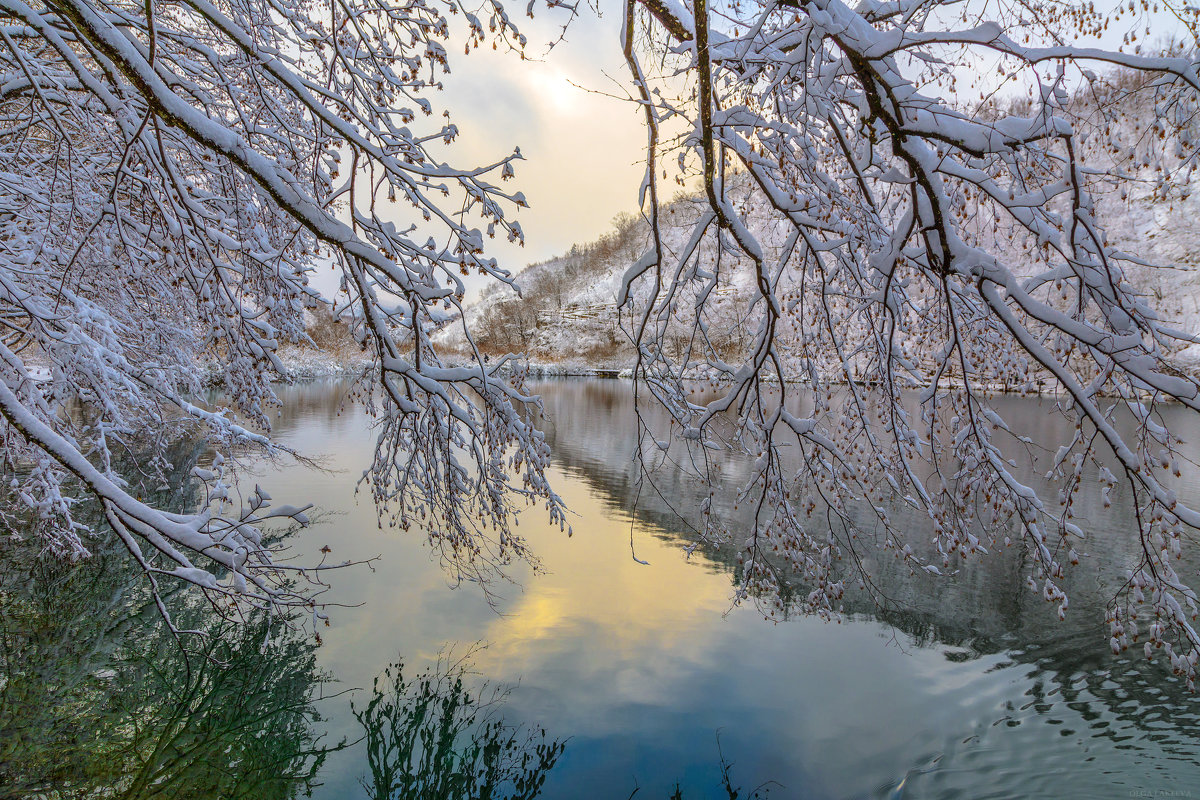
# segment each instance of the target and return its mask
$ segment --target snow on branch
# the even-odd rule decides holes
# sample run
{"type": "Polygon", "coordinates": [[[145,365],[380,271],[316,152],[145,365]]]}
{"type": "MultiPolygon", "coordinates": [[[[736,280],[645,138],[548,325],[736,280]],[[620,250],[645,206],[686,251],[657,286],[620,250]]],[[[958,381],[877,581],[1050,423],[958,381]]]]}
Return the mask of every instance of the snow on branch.
{"type": "MultiPolygon", "coordinates": [[[[1164,53],[1142,52],[1143,17],[1125,7],[1110,20],[1090,7],[1003,3],[983,9],[935,0],[847,5],[839,0],[722,4],[645,0],[626,9],[626,57],[649,120],[684,120],[676,145],[651,137],[646,180],[653,245],[628,273],[621,296],[644,385],[671,413],[701,474],[715,445],[742,449],[755,465],[738,501],[755,509],[755,525],[741,539],[740,598],[753,598],[773,614],[795,608],[836,616],[847,580],[873,587],[867,564],[877,546],[932,574],[997,547],[1017,544],[1029,551],[1029,586],[1066,614],[1065,575],[1085,556],[1088,533],[1073,498],[1083,479],[1132,492],[1138,520],[1129,532],[1142,556],[1109,610],[1113,649],[1124,650],[1149,627],[1148,655],[1163,647],[1173,670],[1193,685],[1200,653],[1196,591],[1177,567],[1200,530],[1200,513],[1179,503],[1171,487],[1178,440],[1159,420],[1158,406],[1174,402],[1200,412],[1200,385],[1171,366],[1170,356],[1198,340],[1166,322],[1134,284],[1146,260],[1110,246],[1105,229],[1132,195],[1167,204],[1191,193],[1200,77],[1195,50],[1171,44],[1164,53]],[[671,237],[661,231],[657,163],[671,145],[685,174],[701,182],[711,213],[697,215],[690,237],[671,237]],[[1041,387],[1058,392],[1057,411],[1075,424],[1067,442],[1035,442],[991,400],[997,390],[1041,387]],[[1047,448],[1060,494],[1046,498],[1014,476],[1013,455],[1034,447],[1047,448]],[[1096,46],[1110,22],[1128,27],[1120,50],[1096,46]],[[730,318],[747,334],[731,341],[730,318]],[[898,519],[925,518],[916,531],[898,519]]],[[[733,536],[706,510],[711,539],[733,536]]],[[[1196,12],[1178,12],[1194,36],[1196,12]]]]}
{"type": "Polygon", "coordinates": [[[499,3],[469,12],[456,3],[347,0],[319,9],[298,0],[66,1],[0,0],[0,411],[5,476],[51,546],[67,555],[82,556],[102,529],[79,511],[78,501],[89,498],[155,584],[166,576],[200,586],[214,602],[314,606],[324,564],[301,567],[281,563],[263,526],[280,521],[307,524],[304,509],[272,508],[265,490],[235,503],[223,457],[284,452],[270,439],[271,379],[282,374],[279,345],[306,339],[304,314],[324,309],[344,319],[375,355],[378,393],[370,406],[384,422],[369,480],[383,515],[394,508],[397,525],[420,524],[461,576],[479,576],[529,554],[508,523],[521,504],[540,503],[561,523],[561,502],[543,478],[549,452],[532,420],[540,405],[514,378],[499,378],[479,364],[447,369],[429,340],[430,331],[464,296],[463,275],[477,273],[510,284],[511,275],[483,253],[484,232],[522,240],[521,227],[509,216],[525,199],[492,183],[513,176],[519,150],[481,166],[451,167],[438,152],[458,131],[428,100],[449,68],[450,16],[462,12],[467,50],[493,36],[519,49],[525,40],[499,3]],[[137,467],[152,477],[166,473],[165,447],[172,436],[202,436],[219,451],[215,467],[193,476],[207,487],[199,510],[170,514],[133,496],[116,463],[121,452],[141,452],[137,467]],[[341,270],[345,297],[336,305],[309,286],[308,273],[319,263],[341,270]],[[227,406],[208,407],[196,400],[214,363],[227,406]]]}

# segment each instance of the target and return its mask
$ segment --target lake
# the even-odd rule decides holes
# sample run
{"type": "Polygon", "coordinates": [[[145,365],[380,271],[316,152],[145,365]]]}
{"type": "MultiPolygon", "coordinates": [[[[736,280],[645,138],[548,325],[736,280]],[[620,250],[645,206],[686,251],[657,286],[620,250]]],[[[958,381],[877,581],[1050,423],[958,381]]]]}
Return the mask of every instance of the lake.
{"type": "MultiPolygon", "coordinates": [[[[530,509],[518,527],[540,559],[539,571],[520,565],[485,591],[473,584],[454,585],[419,532],[381,529],[368,493],[354,492],[375,441],[363,411],[343,403],[348,385],[331,381],[283,388],[278,440],[321,458],[325,472],[290,463],[258,464],[245,479],[270,491],[276,503],[314,503],[322,513],[291,541],[297,559],[311,559],[327,546],[332,560],[376,560],[329,574],[330,626],[319,625],[320,647],[295,642],[288,658],[314,660],[298,678],[332,677],[288,690],[316,692],[321,721],[294,720],[272,736],[323,734],[326,746],[363,736],[349,702],[362,709],[375,676],[399,658],[410,672],[470,653],[471,679],[511,689],[494,711],[508,723],[540,727],[566,747],[546,777],[543,798],[654,798],[724,798],[723,773],[746,795],[758,786],[775,798],[972,797],[1163,797],[1200,793],[1200,705],[1160,664],[1109,652],[1103,611],[1123,569],[1136,560],[1121,495],[1105,513],[1096,487],[1083,489],[1089,556],[1067,583],[1072,608],[1060,623],[1053,607],[1025,587],[1020,547],[997,552],[950,576],[916,575],[887,555],[874,564],[874,574],[892,602],[885,608],[850,590],[838,623],[800,616],[771,622],[751,603],[731,606],[737,575],[734,549],[696,546],[687,521],[708,488],[667,464],[656,471],[653,491],[637,481],[631,383],[570,378],[536,384],[546,403],[555,485],[573,513],[571,538],[530,509]]],[[[0,795],[4,795],[5,763],[34,763],[32,742],[61,733],[29,707],[61,701],[56,687],[70,685],[74,703],[107,703],[114,752],[129,740],[129,722],[109,708],[121,693],[104,688],[123,645],[103,646],[127,634],[114,591],[87,591],[106,600],[108,627],[94,632],[36,615],[37,597],[20,565],[7,564],[0,576],[4,680],[0,687],[0,734],[24,731],[24,751],[0,744],[0,795]],[[54,677],[34,683],[21,660],[54,677]]],[[[366,798],[367,750],[361,742],[329,754],[318,774],[317,799],[366,798]]],[[[1032,421],[1035,441],[1067,424],[1050,412],[1050,399],[999,400],[1004,412],[1032,421]]],[[[1193,421],[1183,433],[1193,460],[1200,452],[1200,427],[1193,421]]],[[[1180,498],[1197,502],[1200,490],[1194,474],[1185,475],[1180,498]]],[[[720,473],[731,495],[740,465],[731,457],[720,473]]],[[[238,690],[204,713],[233,714],[238,690]]],[[[211,796],[181,780],[176,796],[211,796]]],[[[226,755],[225,772],[252,761],[226,755]]],[[[727,502],[720,509],[736,528],[740,520],[727,502]]],[[[145,763],[172,748],[146,748],[145,763]]],[[[169,687],[146,698],[178,697],[169,687]]]]}

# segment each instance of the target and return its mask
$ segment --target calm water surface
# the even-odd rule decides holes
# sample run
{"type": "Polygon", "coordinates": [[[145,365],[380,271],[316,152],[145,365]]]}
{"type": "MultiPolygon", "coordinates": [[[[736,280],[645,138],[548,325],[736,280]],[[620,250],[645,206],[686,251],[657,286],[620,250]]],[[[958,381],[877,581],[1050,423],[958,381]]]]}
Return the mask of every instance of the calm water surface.
{"type": "MultiPolygon", "coordinates": [[[[475,660],[478,671],[492,680],[518,685],[506,706],[509,719],[544,724],[553,735],[572,738],[546,785],[546,797],[627,797],[638,786],[642,797],[667,797],[677,781],[689,797],[719,796],[719,746],[743,787],[774,780],[773,797],[971,796],[1128,797],[1131,793],[1200,790],[1200,732],[1196,701],[1139,661],[1112,658],[1102,632],[1107,570],[1076,577],[1068,622],[1023,587],[1019,557],[1003,552],[950,581],[910,576],[905,568],[880,571],[900,610],[885,611],[853,598],[841,625],[803,618],[772,624],[753,608],[730,608],[734,572],[732,553],[685,551],[691,541],[672,509],[696,508],[701,489],[670,470],[655,477],[667,501],[643,489],[638,509],[630,384],[572,380],[543,384],[559,489],[577,517],[570,540],[529,512],[520,527],[542,559],[542,573],[518,572],[494,610],[472,585],[453,589],[418,537],[378,530],[370,502],[356,501],[350,489],[373,440],[357,411],[339,413],[339,386],[305,387],[290,394],[280,433],[308,451],[325,453],[341,474],[331,477],[293,469],[271,483],[281,501],[311,500],[332,513],[327,522],[305,535],[309,545],[329,544],[342,559],[382,555],[374,571],[357,570],[334,577],[334,598],[362,607],[336,612],[318,659],[344,684],[363,687],[391,659],[428,663],[447,642],[488,644],[475,660]]],[[[1122,568],[1133,559],[1118,515],[1095,514],[1091,556],[1122,568]]],[[[330,758],[322,798],[355,797],[363,758],[352,750],[330,758]]],[[[1014,400],[1012,412],[1038,420],[1046,437],[1061,423],[1044,401],[1014,400]]],[[[330,730],[353,737],[352,719],[331,709],[330,730]]]]}
{"type": "MultiPolygon", "coordinates": [[[[358,567],[333,574],[327,599],[350,607],[334,609],[315,663],[336,680],[320,688],[325,695],[364,686],[398,657],[414,668],[434,663],[446,647],[485,643],[472,658],[478,677],[514,687],[502,711],[507,721],[543,726],[568,746],[544,785],[547,798],[668,798],[678,783],[685,798],[719,797],[722,754],[736,783],[748,789],[770,782],[772,798],[1200,796],[1200,705],[1158,667],[1107,652],[1103,609],[1117,573],[1134,560],[1118,500],[1115,514],[1101,514],[1099,496],[1082,500],[1091,515],[1087,566],[1071,580],[1072,604],[1066,623],[1024,585],[1017,549],[993,555],[955,577],[914,576],[885,557],[874,569],[896,607],[884,609],[851,593],[840,625],[804,617],[769,623],[754,608],[729,605],[736,575],[732,550],[697,549],[675,510],[695,509],[706,488],[667,468],[655,474],[659,494],[637,488],[630,386],[627,382],[568,380],[543,383],[556,486],[576,516],[571,539],[530,511],[519,526],[541,559],[541,572],[517,567],[510,583],[496,583],[493,606],[475,585],[453,587],[419,535],[380,529],[369,496],[355,496],[355,484],[374,444],[366,417],[341,403],[347,387],[337,382],[287,388],[277,433],[283,441],[324,457],[329,473],[288,465],[262,465],[253,476],[280,503],[314,503],[325,513],[293,545],[301,559],[328,545],[335,560],[378,557],[372,568],[358,567]]],[[[324,799],[369,797],[359,783],[367,765],[359,745],[328,756],[315,797],[324,799]]],[[[318,702],[327,743],[360,736],[345,694],[318,702]]],[[[1035,436],[1052,436],[1060,422],[1045,401],[1013,399],[1007,411],[1035,422],[1035,436]]],[[[740,465],[730,461],[724,478],[736,486],[740,465]]],[[[1197,486],[1185,475],[1184,495],[1197,500],[1197,486]]]]}

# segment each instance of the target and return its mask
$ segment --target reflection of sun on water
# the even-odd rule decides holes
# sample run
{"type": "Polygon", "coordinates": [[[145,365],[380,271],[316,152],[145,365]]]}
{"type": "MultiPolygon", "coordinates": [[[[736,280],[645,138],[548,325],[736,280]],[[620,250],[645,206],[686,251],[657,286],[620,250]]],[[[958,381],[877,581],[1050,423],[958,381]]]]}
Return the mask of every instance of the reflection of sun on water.
{"type": "MultiPolygon", "coordinates": [[[[681,549],[654,536],[641,522],[634,523],[633,540],[637,558],[650,562],[646,565],[635,562],[630,550],[630,516],[601,503],[586,485],[563,476],[553,476],[567,504],[577,516],[574,534],[571,538],[536,519],[535,512],[525,515],[521,528],[542,560],[544,571],[523,581],[523,592],[489,625],[485,637],[490,646],[480,660],[494,660],[510,670],[539,651],[538,643],[553,648],[558,641],[590,641],[590,648],[603,650],[606,656],[636,657],[647,670],[653,671],[654,652],[673,651],[676,658],[704,646],[701,630],[729,608],[730,587],[728,574],[698,568],[681,549]]],[[[691,560],[704,559],[698,552],[691,560]]]]}

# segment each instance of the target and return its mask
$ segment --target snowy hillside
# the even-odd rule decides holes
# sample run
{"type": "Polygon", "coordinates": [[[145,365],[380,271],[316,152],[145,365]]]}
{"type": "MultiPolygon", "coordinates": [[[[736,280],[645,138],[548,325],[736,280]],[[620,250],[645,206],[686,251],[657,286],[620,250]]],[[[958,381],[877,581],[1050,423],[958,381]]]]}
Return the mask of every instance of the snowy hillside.
{"type": "MultiPolygon", "coordinates": [[[[634,350],[621,324],[630,325],[628,308],[622,318],[616,303],[627,270],[650,246],[650,229],[644,220],[626,215],[615,220],[613,230],[597,241],[573,247],[568,253],[528,267],[519,274],[520,297],[504,286],[493,287],[466,310],[466,319],[481,352],[493,356],[511,352],[524,352],[532,363],[548,367],[621,369],[631,366],[634,350]]],[[[694,223],[705,207],[701,198],[681,196],[662,211],[663,247],[668,254],[677,251],[690,234],[694,223]]],[[[734,321],[722,335],[738,336],[736,303],[749,298],[755,279],[745,262],[730,262],[732,267],[722,278],[713,307],[729,312],[725,319],[734,321]]],[[[443,329],[438,339],[448,352],[462,352],[466,344],[460,320],[443,329]]]]}
{"type": "MultiPolygon", "coordinates": [[[[468,308],[465,317],[481,352],[493,357],[506,353],[525,353],[533,364],[568,370],[587,368],[619,369],[631,366],[634,350],[624,330],[630,330],[630,311],[621,318],[616,303],[627,270],[650,245],[649,226],[641,219],[627,216],[617,219],[612,232],[598,241],[573,247],[569,253],[529,267],[518,276],[521,297],[506,287],[495,287],[468,308]]],[[[1163,150],[1175,144],[1155,136],[1152,110],[1132,106],[1116,113],[1097,114],[1096,129],[1088,138],[1089,162],[1130,175],[1127,185],[1094,185],[1094,216],[1107,231],[1110,246],[1130,256],[1123,266],[1127,279],[1167,321],[1189,334],[1200,334],[1200,204],[1190,173],[1166,175],[1154,166],[1148,150],[1163,150]]],[[[757,289],[750,263],[716,251],[715,244],[704,254],[705,268],[718,274],[718,287],[707,300],[708,333],[735,358],[743,352],[755,327],[748,323],[757,289]]],[[[984,214],[973,223],[980,241],[1020,274],[1035,274],[1039,265],[1038,243],[996,225],[984,214]]],[[[768,257],[780,252],[781,229],[747,180],[734,179],[729,195],[744,210],[768,257]]],[[[662,211],[661,222],[664,250],[669,255],[682,249],[698,216],[707,208],[702,197],[679,197],[662,211]]],[[[437,340],[447,353],[466,353],[461,319],[443,329],[437,340]]],[[[1174,364],[1190,372],[1200,371],[1200,344],[1171,355],[1174,364]]],[[[800,294],[802,286],[788,286],[785,274],[782,293],[800,294]]],[[[688,313],[672,306],[671,314],[688,313]]]]}
{"type": "MultiPolygon", "coordinates": [[[[631,366],[634,350],[622,328],[616,302],[627,269],[649,245],[649,228],[643,221],[626,218],[604,239],[574,248],[566,254],[528,267],[519,275],[520,297],[506,287],[495,287],[467,309],[466,316],[481,352],[493,357],[506,353],[525,353],[533,364],[570,370],[587,368],[622,369],[631,366]]],[[[1187,333],[1200,334],[1200,200],[1194,195],[1162,202],[1149,197],[1103,200],[1102,218],[1106,221],[1111,243],[1153,265],[1128,267],[1128,278],[1162,315],[1187,333]]],[[[729,271],[712,301],[724,328],[715,332],[735,344],[753,333],[743,326],[747,304],[754,294],[754,277],[747,262],[741,260],[729,271]]],[[[668,251],[676,249],[691,231],[691,225],[701,208],[701,198],[682,198],[671,205],[664,216],[664,244],[668,251]]],[[[461,320],[442,330],[438,341],[449,352],[466,352],[461,320]]],[[[1174,355],[1176,365],[1191,372],[1200,369],[1200,345],[1174,355]]],[[[628,311],[623,320],[628,328],[628,311]]]]}
{"type": "MultiPolygon", "coordinates": [[[[626,269],[644,250],[649,243],[648,227],[640,220],[624,216],[616,220],[613,231],[596,242],[574,246],[568,253],[528,267],[519,274],[520,297],[506,286],[493,286],[466,310],[466,320],[482,353],[492,356],[524,351],[534,363],[575,367],[627,367],[633,350],[621,331],[615,301],[626,269]]],[[[461,320],[449,324],[439,335],[439,343],[451,352],[464,352],[465,340],[461,320]]]]}

